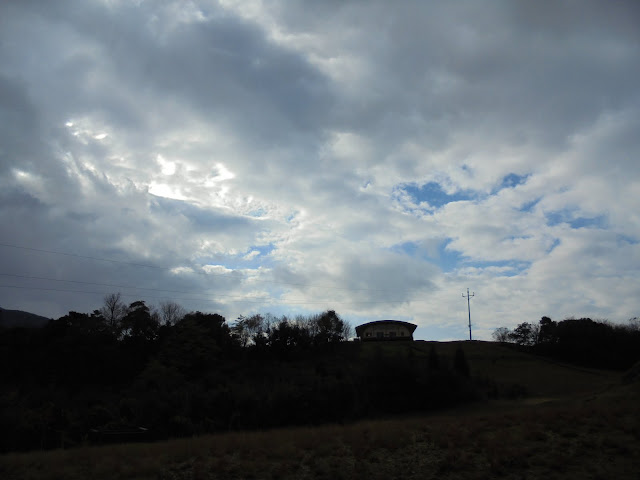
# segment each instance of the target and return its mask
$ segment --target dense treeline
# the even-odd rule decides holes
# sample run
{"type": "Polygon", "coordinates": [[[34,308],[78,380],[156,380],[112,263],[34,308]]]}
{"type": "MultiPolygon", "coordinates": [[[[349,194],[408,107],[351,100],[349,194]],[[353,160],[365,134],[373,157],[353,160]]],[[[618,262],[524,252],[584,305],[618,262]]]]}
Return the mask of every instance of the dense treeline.
{"type": "Polygon", "coordinates": [[[166,303],[156,310],[139,300],[125,307],[117,294],[108,296],[102,308],[90,314],[71,312],[39,329],[0,329],[0,451],[66,447],[94,441],[126,441],[136,437],[147,440],[235,429],[269,428],[282,425],[339,422],[384,414],[428,409],[470,399],[476,395],[462,350],[453,359],[439,359],[434,350],[428,359],[415,357],[408,348],[405,355],[377,346],[345,341],[351,336],[350,326],[333,311],[293,319],[263,315],[241,317],[230,326],[218,313],[186,312],[176,304],[166,303]]]}
{"type": "Polygon", "coordinates": [[[627,369],[640,360],[640,320],[632,317],[627,324],[614,324],[603,320],[597,321],[589,318],[567,319],[557,322],[546,316],[541,318],[538,324],[523,322],[512,330],[502,327],[495,330],[493,336],[496,341],[513,343],[536,353],[552,357],[560,360],[597,368],[627,369]]]}

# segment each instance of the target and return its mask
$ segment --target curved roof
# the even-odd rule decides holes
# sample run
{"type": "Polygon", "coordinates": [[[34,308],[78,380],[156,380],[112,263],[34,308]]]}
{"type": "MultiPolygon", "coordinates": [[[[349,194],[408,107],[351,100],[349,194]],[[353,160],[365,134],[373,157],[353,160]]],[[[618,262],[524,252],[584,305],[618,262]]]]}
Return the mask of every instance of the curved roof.
{"type": "Polygon", "coordinates": [[[401,325],[409,329],[410,333],[413,333],[417,327],[417,325],[407,322],[396,320],[392,320],[379,320],[365,323],[358,326],[355,328],[357,336],[361,336],[362,331],[367,327],[373,325],[384,324],[388,324],[401,325]]]}

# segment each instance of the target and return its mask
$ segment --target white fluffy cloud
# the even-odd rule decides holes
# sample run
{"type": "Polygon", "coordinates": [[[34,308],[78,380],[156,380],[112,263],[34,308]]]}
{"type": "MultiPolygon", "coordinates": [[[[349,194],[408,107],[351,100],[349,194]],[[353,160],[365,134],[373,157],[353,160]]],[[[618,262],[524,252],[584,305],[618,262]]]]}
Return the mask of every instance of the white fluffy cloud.
{"type": "Polygon", "coordinates": [[[466,303],[460,294],[472,288],[472,317],[479,338],[489,338],[493,328],[551,316],[585,315],[622,321],[639,314],[634,288],[640,278],[640,139],[640,55],[639,10],[634,2],[533,4],[517,2],[417,2],[245,2],[203,0],[187,2],[9,2],[0,7],[0,265],[0,305],[56,317],[70,310],[90,311],[100,305],[103,293],[119,290],[133,300],[175,299],[189,309],[216,311],[230,319],[255,311],[293,314],[332,308],[353,322],[395,317],[417,323],[419,338],[466,338],[466,303]]]}

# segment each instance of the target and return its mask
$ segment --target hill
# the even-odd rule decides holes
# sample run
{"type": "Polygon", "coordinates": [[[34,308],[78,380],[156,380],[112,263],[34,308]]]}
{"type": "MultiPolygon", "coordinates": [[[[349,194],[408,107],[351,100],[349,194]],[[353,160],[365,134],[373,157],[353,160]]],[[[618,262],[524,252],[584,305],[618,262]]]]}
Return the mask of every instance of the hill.
{"type": "Polygon", "coordinates": [[[472,375],[500,388],[514,388],[514,395],[422,414],[396,414],[385,419],[360,421],[343,425],[282,428],[263,431],[223,433],[150,444],[93,447],[0,456],[0,477],[7,478],[54,479],[150,478],[168,479],[209,478],[351,479],[416,478],[460,479],[465,478],[636,478],[640,467],[640,384],[621,385],[621,373],[580,368],[556,363],[491,342],[415,342],[399,344],[368,344],[359,346],[358,357],[367,364],[382,354],[401,358],[408,354],[419,360],[427,360],[435,348],[442,362],[448,360],[460,346],[464,349],[472,375]]]}
{"type": "Polygon", "coordinates": [[[520,391],[520,396],[534,398],[574,397],[605,389],[619,382],[620,374],[613,371],[579,367],[571,364],[558,362],[542,356],[533,355],[517,349],[513,345],[479,341],[445,342],[419,342],[412,343],[412,348],[422,350],[423,354],[433,346],[446,357],[452,358],[456,349],[460,347],[465,352],[473,378],[488,379],[504,389],[511,389],[515,396],[520,391]]]}
{"type": "Polygon", "coordinates": [[[24,311],[18,310],[8,310],[0,307],[0,328],[11,328],[15,327],[32,328],[40,328],[47,324],[51,319],[38,315],[24,311]]]}

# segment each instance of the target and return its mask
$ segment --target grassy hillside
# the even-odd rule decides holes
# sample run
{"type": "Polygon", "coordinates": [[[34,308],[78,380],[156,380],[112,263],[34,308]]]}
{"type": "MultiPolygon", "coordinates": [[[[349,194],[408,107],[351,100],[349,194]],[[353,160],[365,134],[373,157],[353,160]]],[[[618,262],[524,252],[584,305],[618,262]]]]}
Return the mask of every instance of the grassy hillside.
{"type": "Polygon", "coordinates": [[[492,342],[474,341],[436,342],[417,341],[408,343],[373,343],[363,344],[362,357],[372,357],[377,349],[383,349],[387,355],[407,355],[411,350],[417,359],[421,357],[427,358],[432,347],[444,362],[451,362],[458,348],[462,348],[469,364],[472,376],[479,379],[487,379],[504,388],[511,388],[521,396],[534,397],[556,397],[573,396],[600,391],[613,384],[619,383],[620,374],[614,371],[589,369],[556,362],[544,357],[536,356],[520,351],[509,344],[500,344],[492,342]]]}
{"type": "Polygon", "coordinates": [[[468,478],[636,478],[640,467],[640,389],[638,384],[621,386],[620,374],[576,368],[554,363],[488,342],[459,342],[444,343],[415,342],[403,344],[369,344],[360,349],[363,360],[377,356],[381,349],[400,356],[407,354],[427,358],[433,346],[442,359],[452,358],[457,347],[462,344],[474,376],[490,378],[498,384],[516,384],[529,393],[528,397],[512,400],[488,401],[421,416],[399,416],[383,420],[358,422],[354,424],[291,428],[257,432],[240,432],[206,436],[160,443],[81,448],[70,450],[3,455],[0,459],[0,477],[6,479],[85,479],[179,479],[278,478],[287,479],[468,478]]]}
{"type": "Polygon", "coordinates": [[[517,350],[510,345],[497,344],[493,342],[473,341],[475,342],[414,342],[412,347],[425,351],[432,345],[446,357],[452,358],[455,350],[459,345],[463,348],[471,369],[472,376],[488,378],[505,385],[516,385],[524,387],[526,396],[542,397],[573,396],[601,390],[619,382],[620,375],[616,372],[582,368],[556,362],[544,357],[534,356],[517,350]]]}

